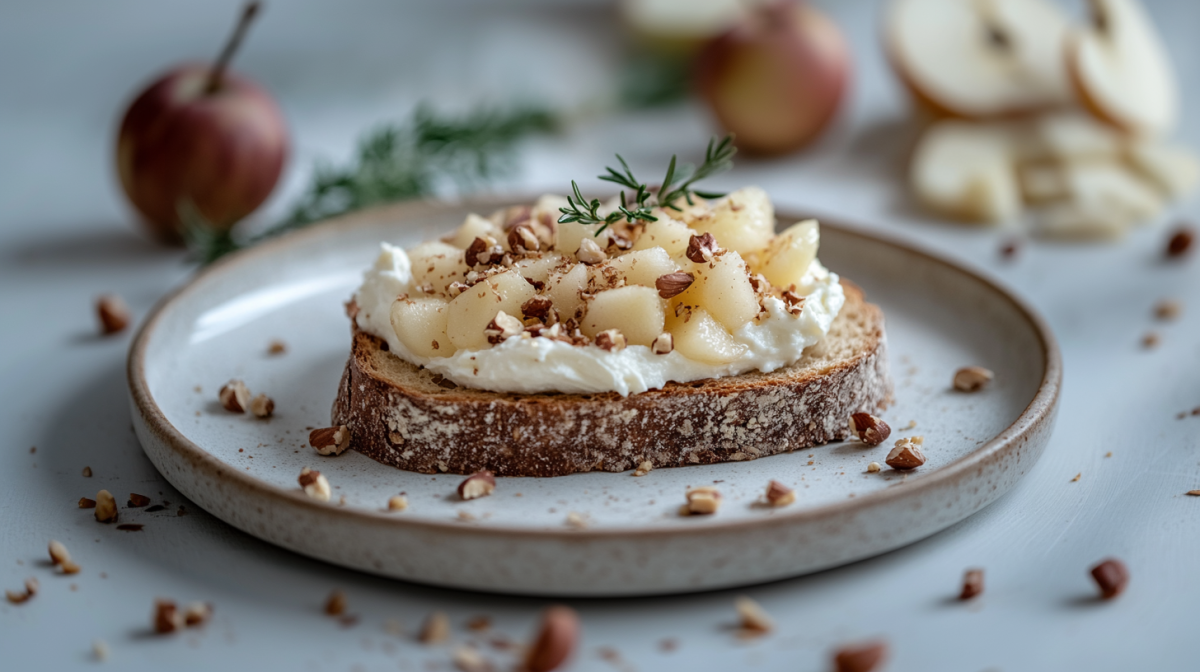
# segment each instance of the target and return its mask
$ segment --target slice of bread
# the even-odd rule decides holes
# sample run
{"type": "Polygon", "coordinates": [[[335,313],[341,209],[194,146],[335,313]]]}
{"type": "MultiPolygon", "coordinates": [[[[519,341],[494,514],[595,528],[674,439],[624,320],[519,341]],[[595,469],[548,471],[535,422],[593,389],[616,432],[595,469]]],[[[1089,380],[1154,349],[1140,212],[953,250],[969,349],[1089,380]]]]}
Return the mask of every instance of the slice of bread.
{"type": "Polygon", "coordinates": [[[656,468],[754,459],[848,438],[848,417],[854,412],[879,412],[890,402],[892,389],[887,367],[883,314],[855,285],[844,282],[847,300],[825,340],[809,348],[799,362],[770,373],[753,372],[727,377],[667,385],[662,389],[622,397],[615,393],[587,394],[510,394],[460,387],[387,351],[384,341],[355,329],[351,352],[332,411],[334,425],[347,424],[352,434],[351,447],[378,461],[406,470],[428,473],[446,472],[464,474],[486,469],[502,476],[554,476],[594,470],[626,471],[647,460],[656,468]]]}

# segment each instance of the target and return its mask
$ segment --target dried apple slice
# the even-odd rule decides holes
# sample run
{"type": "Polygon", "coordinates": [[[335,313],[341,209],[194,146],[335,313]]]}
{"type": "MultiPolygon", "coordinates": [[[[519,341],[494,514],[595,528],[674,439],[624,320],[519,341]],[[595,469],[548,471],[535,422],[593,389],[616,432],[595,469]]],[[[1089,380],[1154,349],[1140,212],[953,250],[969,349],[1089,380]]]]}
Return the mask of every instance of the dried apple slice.
{"type": "Polygon", "coordinates": [[[1013,219],[1021,213],[1022,203],[1016,168],[1017,157],[1021,152],[1015,130],[1007,125],[985,124],[948,120],[930,127],[920,141],[914,154],[910,169],[910,181],[916,195],[927,207],[959,220],[996,223],[1013,219]]]}
{"type": "Polygon", "coordinates": [[[1093,22],[1073,32],[1068,44],[1068,61],[1071,80],[1083,104],[1096,116],[1131,132],[1147,136],[1161,136],[1174,128],[1179,112],[1179,92],[1170,59],[1152,22],[1136,0],[1089,0],[1093,22]]]}
{"type": "Polygon", "coordinates": [[[1070,85],[1062,53],[1069,23],[1056,6],[1043,0],[895,0],[885,20],[885,47],[890,62],[904,83],[918,99],[943,114],[971,118],[1002,116],[1040,110],[1065,104],[1070,100],[1070,85]]]}

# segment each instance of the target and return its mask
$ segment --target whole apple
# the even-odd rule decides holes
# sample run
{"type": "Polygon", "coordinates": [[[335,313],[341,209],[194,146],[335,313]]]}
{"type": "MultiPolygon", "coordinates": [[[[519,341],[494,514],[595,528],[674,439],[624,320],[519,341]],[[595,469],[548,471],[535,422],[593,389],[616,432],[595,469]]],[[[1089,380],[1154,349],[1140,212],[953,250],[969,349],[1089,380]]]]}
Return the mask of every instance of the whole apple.
{"type": "Polygon", "coordinates": [[[803,3],[780,1],[757,7],[738,25],[706,46],[696,61],[696,78],[699,91],[723,127],[737,136],[739,148],[759,154],[777,154],[796,150],[811,141],[830,123],[847,89],[851,71],[851,56],[838,27],[824,15],[803,3]]]}
{"type": "Polygon", "coordinates": [[[279,178],[288,150],[287,126],[278,107],[268,93],[253,82],[224,68],[257,5],[251,4],[217,64],[185,64],[160,77],[135,99],[125,114],[118,134],[117,163],[123,189],[152,232],[163,241],[177,242],[182,239],[178,210],[181,203],[190,202],[204,219],[219,231],[227,230],[257,208],[269,196],[279,178]]]}

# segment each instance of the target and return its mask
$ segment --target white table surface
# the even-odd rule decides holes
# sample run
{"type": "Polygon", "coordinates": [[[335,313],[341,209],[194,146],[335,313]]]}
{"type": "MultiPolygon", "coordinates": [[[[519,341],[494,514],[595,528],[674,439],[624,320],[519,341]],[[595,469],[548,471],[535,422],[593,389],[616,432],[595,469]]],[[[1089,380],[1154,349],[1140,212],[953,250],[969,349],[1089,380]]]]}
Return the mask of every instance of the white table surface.
{"type": "MultiPolygon", "coordinates": [[[[894,655],[888,670],[1196,670],[1196,607],[1200,600],[1200,500],[1183,494],[1200,486],[1200,417],[1175,418],[1200,402],[1200,261],[1163,263],[1164,225],[1199,214],[1195,199],[1174,207],[1164,219],[1113,246],[1028,245],[1008,264],[996,252],[1009,233],[971,230],[931,220],[912,203],[901,182],[905,151],[914,134],[906,99],[883,60],[877,37],[881,16],[876,2],[823,3],[850,35],[856,59],[854,91],[836,129],[807,153],[772,161],[743,161],[716,186],[763,185],[783,205],[825,212],[920,240],[1012,286],[1046,314],[1064,348],[1066,375],[1057,431],[1040,463],[1013,492],[961,525],[897,552],[817,575],[734,591],[665,598],[567,601],[580,612],[585,633],[574,670],[823,670],[838,643],[877,635],[889,639],[894,655]],[[777,633],[748,643],[733,637],[733,598],[741,592],[755,597],[778,621],[777,633]],[[1109,554],[1124,559],[1133,574],[1128,592],[1113,603],[1099,603],[1086,569],[1109,554]],[[952,600],[969,565],[987,568],[987,594],[971,606],[952,600]],[[1185,315],[1173,324],[1154,324],[1150,307],[1162,296],[1183,300],[1185,315]],[[1153,328],[1163,334],[1160,348],[1143,350],[1139,338],[1153,328]],[[679,643],[672,653],[659,648],[666,637],[679,643]]],[[[312,561],[260,542],[189,506],[190,515],[135,513],[146,530],[131,534],[98,524],[74,502],[103,488],[186,504],[145,459],[130,429],[123,369],[131,331],[112,338],[97,337],[92,302],[100,291],[118,291],[140,317],[193,270],[180,253],[149,243],[133,225],[112,170],[115,127],[128,96],[159,70],[182,59],[211,57],[236,11],[237,3],[122,2],[8,3],[0,7],[0,365],[0,586],[16,590],[28,575],[40,578],[42,591],[27,605],[0,604],[0,669],[93,668],[92,640],[106,641],[116,669],[452,669],[448,647],[426,647],[384,631],[386,619],[400,620],[410,632],[434,608],[448,611],[462,642],[469,617],[488,614],[499,632],[522,641],[547,601],[457,592],[385,580],[312,561]],[[166,638],[149,633],[151,605],[157,596],[213,602],[216,619],[205,628],[166,638]],[[64,541],[84,570],[73,578],[53,575],[44,559],[51,538],[64,541]],[[321,613],[322,601],[333,588],[345,589],[358,624],[343,628],[321,613]]],[[[523,95],[565,106],[590,100],[564,77],[610,82],[618,57],[605,9],[459,3],[271,3],[236,64],[278,95],[296,145],[287,178],[263,217],[275,216],[298,191],[315,157],[341,159],[366,126],[401,117],[422,98],[454,110],[477,100],[507,101],[523,95]]],[[[694,152],[712,130],[702,110],[685,108],[623,116],[586,115],[561,136],[525,143],[513,188],[561,190],[571,177],[590,179],[619,150],[634,167],[657,171],[671,152],[694,152]]],[[[1200,2],[1150,3],[1185,85],[1185,114],[1178,138],[1200,148],[1198,42],[1200,2]]]]}

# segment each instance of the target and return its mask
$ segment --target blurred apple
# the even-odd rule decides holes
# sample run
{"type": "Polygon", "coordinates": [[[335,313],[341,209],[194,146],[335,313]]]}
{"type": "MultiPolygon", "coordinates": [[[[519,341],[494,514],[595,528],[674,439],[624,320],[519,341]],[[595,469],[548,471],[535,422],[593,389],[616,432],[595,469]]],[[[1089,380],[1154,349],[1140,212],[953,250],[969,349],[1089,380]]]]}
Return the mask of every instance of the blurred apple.
{"type": "Polygon", "coordinates": [[[248,4],[238,27],[215,65],[188,64],[172,69],[138,95],[125,114],[118,134],[117,163],[123,189],[154,235],[164,241],[177,242],[182,239],[178,207],[188,201],[217,230],[227,230],[257,208],[269,196],[279,178],[288,149],[287,127],[278,107],[267,92],[248,79],[227,71],[226,66],[257,9],[257,3],[248,4]]]}
{"type": "Polygon", "coordinates": [[[618,9],[621,19],[639,41],[651,50],[659,53],[676,54],[693,54],[711,39],[723,33],[739,22],[750,6],[763,3],[763,0],[619,0],[618,9]]]}
{"type": "Polygon", "coordinates": [[[725,130],[736,134],[738,147],[760,154],[778,154],[798,149],[812,140],[830,123],[846,91],[851,71],[850,53],[841,33],[831,20],[806,4],[788,1],[777,1],[754,8],[737,26],[711,42],[697,57],[696,74],[699,91],[725,130]]]}

